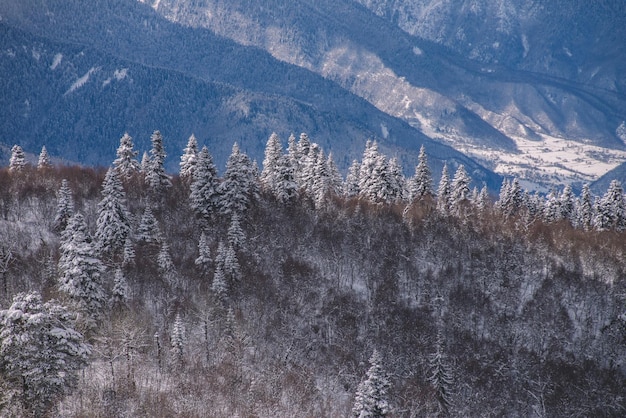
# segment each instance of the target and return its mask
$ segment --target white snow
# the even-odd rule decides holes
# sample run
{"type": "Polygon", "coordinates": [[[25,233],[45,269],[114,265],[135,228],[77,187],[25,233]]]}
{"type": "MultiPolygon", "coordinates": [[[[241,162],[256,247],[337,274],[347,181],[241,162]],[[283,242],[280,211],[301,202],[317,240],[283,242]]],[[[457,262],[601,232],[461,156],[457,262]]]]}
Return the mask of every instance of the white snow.
{"type": "Polygon", "coordinates": [[[63,58],[63,55],[60,53],[58,53],[54,56],[52,64],[50,65],[50,69],[53,70],[55,70],[61,62],[63,58]]]}
{"type": "Polygon", "coordinates": [[[386,139],[388,138],[389,134],[389,132],[387,126],[383,123],[380,124],[381,128],[381,133],[383,138],[386,139]]]}
{"type": "Polygon", "coordinates": [[[127,77],[128,72],[128,68],[122,68],[124,69],[116,70],[115,71],[113,77],[118,81],[120,81],[127,77]]]}
{"type": "Polygon", "coordinates": [[[91,75],[99,69],[95,67],[92,67],[85,74],[74,82],[70,88],[66,91],[64,95],[70,94],[79,88],[83,87],[88,81],[91,75]]]}
{"type": "Polygon", "coordinates": [[[415,46],[414,46],[412,50],[415,55],[420,56],[424,53],[423,52],[419,47],[415,46]]]}

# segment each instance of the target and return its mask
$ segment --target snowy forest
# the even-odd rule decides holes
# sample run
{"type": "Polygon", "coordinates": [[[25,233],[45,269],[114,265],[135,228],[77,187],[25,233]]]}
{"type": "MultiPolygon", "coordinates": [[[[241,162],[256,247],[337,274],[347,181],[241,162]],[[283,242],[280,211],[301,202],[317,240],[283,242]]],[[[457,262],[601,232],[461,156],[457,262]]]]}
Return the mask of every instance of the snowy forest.
{"type": "Polygon", "coordinates": [[[515,178],[505,180],[497,197],[480,184],[474,187],[464,166],[450,161],[435,184],[424,147],[409,178],[397,160],[381,154],[375,141],[367,141],[361,161],[355,160],[344,177],[328,154],[305,134],[283,141],[275,134],[270,135],[260,167],[235,144],[221,176],[209,150],[192,135],[181,154],[179,174],[165,172],[166,143],[159,131],[153,132],[151,149],[140,158],[130,135],[124,134],[108,169],[53,164],[44,146],[36,164],[30,164],[19,144],[13,147],[9,167],[0,169],[0,415],[34,417],[172,417],[501,417],[616,417],[626,415],[626,239],[626,203],[621,183],[614,180],[604,194],[596,197],[586,185],[578,195],[568,186],[545,195],[524,190],[515,178]]]}

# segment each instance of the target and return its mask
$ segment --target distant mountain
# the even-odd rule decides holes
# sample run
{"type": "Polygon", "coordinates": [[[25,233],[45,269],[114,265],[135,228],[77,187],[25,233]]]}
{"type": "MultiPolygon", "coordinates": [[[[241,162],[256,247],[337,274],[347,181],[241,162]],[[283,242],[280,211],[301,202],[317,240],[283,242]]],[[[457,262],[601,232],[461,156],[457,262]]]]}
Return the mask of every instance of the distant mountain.
{"type": "Polygon", "coordinates": [[[519,176],[536,185],[593,180],[626,159],[624,142],[616,134],[616,129],[626,117],[625,74],[626,59],[625,32],[626,12],[621,1],[596,2],[463,0],[434,1],[316,0],[251,2],[242,0],[228,1],[142,0],[172,21],[196,27],[205,27],[243,44],[261,47],[280,59],[315,71],[369,101],[381,110],[405,120],[425,133],[477,158],[500,173],[519,176]]]}
{"type": "Polygon", "coordinates": [[[277,131],[285,143],[289,133],[306,132],[327,151],[332,151],[341,167],[346,168],[353,158],[360,157],[367,139],[379,140],[383,152],[400,156],[407,173],[412,171],[420,145],[425,144],[437,175],[445,159],[465,165],[478,184],[484,182],[494,189],[499,183],[499,177],[452,148],[433,141],[406,123],[377,109],[370,103],[306,69],[276,60],[270,54],[256,48],[242,46],[207,30],[184,27],[163,19],[150,8],[136,2],[120,1],[92,2],[88,8],[78,1],[32,1],[1,4],[0,71],[2,78],[0,104],[7,110],[0,125],[0,137],[8,146],[18,142],[28,151],[35,153],[45,144],[51,154],[90,164],[109,164],[114,157],[120,136],[127,131],[134,137],[138,149],[147,150],[151,131],[158,128],[165,136],[169,170],[176,170],[179,156],[190,134],[194,132],[201,142],[208,145],[221,168],[235,140],[254,158],[261,161],[266,141],[272,131],[277,131]]]}

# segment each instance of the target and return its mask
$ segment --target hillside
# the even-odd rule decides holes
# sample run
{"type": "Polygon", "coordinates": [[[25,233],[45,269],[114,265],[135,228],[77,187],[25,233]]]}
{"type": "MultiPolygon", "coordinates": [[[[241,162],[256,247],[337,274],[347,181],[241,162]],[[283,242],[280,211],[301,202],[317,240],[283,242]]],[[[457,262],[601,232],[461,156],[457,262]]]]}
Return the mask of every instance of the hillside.
{"type": "MultiPolygon", "coordinates": [[[[503,203],[521,190],[502,192],[497,204],[477,197],[457,199],[466,184],[455,173],[448,210],[441,206],[443,195],[375,203],[364,192],[354,197],[332,192],[318,194],[320,170],[308,188],[309,157],[325,154],[312,143],[306,155],[302,138],[289,154],[266,152],[267,165],[258,178],[248,158],[234,147],[225,174],[216,178],[203,150],[197,157],[194,176],[152,182],[159,166],[147,164],[142,172],[122,171],[122,158],[109,173],[76,167],[35,168],[16,164],[0,171],[0,273],[0,411],[5,415],[30,416],[34,404],[23,399],[48,400],[41,409],[51,416],[255,416],[262,417],[349,416],[367,372],[391,384],[381,392],[391,416],[624,416],[625,362],[624,202],[621,191],[621,219],[615,227],[585,229],[578,221],[546,218],[527,202],[503,203]],[[9,326],[29,314],[19,292],[39,292],[49,304],[53,297],[78,314],[71,321],[90,345],[88,363],[63,390],[28,394],[32,361],[16,372],[7,358],[25,358],[10,349],[22,340],[8,337],[22,328],[9,326]],[[303,165],[297,176],[298,191],[289,198],[279,191],[293,182],[293,161],[303,165]],[[70,293],[88,283],[92,292],[70,293]],[[280,156],[300,156],[287,164],[280,156]]],[[[361,163],[361,173],[366,173],[371,160],[384,161],[369,145],[361,163]]]]}

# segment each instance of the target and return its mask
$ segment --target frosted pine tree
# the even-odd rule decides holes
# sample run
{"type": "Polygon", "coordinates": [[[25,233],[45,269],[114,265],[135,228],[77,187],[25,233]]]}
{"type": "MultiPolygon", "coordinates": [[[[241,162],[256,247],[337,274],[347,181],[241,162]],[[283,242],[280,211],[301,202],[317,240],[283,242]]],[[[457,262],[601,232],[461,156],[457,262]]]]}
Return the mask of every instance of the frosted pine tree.
{"type": "Polygon", "coordinates": [[[327,160],[322,150],[320,150],[316,157],[316,159],[313,171],[313,177],[311,187],[312,194],[317,207],[322,207],[325,203],[326,199],[330,196],[331,191],[330,176],[328,170],[327,160]]]}
{"type": "Polygon", "coordinates": [[[613,180],[610,184],[608,190],[598,203],[596,209],[595,225],[598,230],[606,230],[613,229],[621,232],[626,226],[626,207],[624,199],[624,193],[621,184],[618,180],[613,180]]]}
{"type": "Polygon", "coordinates": [[[202,232],[199,240],[198,247],[198,251],[199,255],[195,260],[195,264],[202,272],[206,274],[209,270],[213,262],[211,257],[211,253],[206,235],[204,232],[202,232]]]}
{"type": "Polygon", "coordinates": [[[552,189],[546,197],[542,212],[542,219],[547,223],[553,223],[559,221],[561,218],[561,203],[557,189],[552,189]]]}
{"type": "Polygon", "coordinates": [[[123,259],[122,263],[123,267],[130,267],[135,265],[135,261],[136,255],[133,242],[130,236],[128,236],[125,241],[123,249],[123,259]]]}
{"type": "Polygon", "coordinates": [[[462,163],[457,169],[451,184],[450,197],[450,207],[452,212],[457,216],[463,216],[465,206],[468,204],[470,195],[470,190],[469,186],[471,181],[462,163]]]}
{"type": "Polygon", "coordinates": [[[568,221],[573,224],[575,224],[575,197],[573,193],[571,185],[567,184],[559,197],[560,201],[559,207],[560,211],[560,218],[568,221]]]}
{"type": "Polygon", "coordinates": [[[241,227],[239,216],[235,214],[233,214],[227,233],[227,237],[229,245],[236,251],[240,251],[244,248],[246,241],[246,237],[244,232],[241,227]]]}
{"type": "Polygon", "coordinates": [[[480,214],[484,214],[489,206],[490,200],[488,191],[486,185],[483,185],[478,195],[478,197],[475,202],[476,207],[478,210],[480,214]]]}
{"type": "Polygon", "coordinates": [[[580,198],[577,207],[577,225],[584,230],[588,231],[592,229],[595,215],[594,213],[593,200],[590,189],[589,184],[584,184],[582,190],[580,198]]]}
{"type": "Polygon", "coordinates": [[[408,188],[411,201],[417,201],[433,197],[432,175],[428,165],[427,156],[423,144],[420,148],[418,159],[418,164],[415,168],[415,174],[410,180],[408,188]]]}
{"type": "Polygon", "coordinates": [[[130,298],[130,288],[127,280],[121,268],[116,268],[114,275],[114,279],[112,293],[112,303],[115,305],[121,305],[126,303],[130,298]]]}
{"type": "Polygon", "coordinates": [[[314,184],[316,179],[316,173],[318,158],[324,158],[320,156],[321,150],[318,144],[314,143],[309,145],[308,150],[309,150],[308,154],[302,156],[300,163],[299,178],[299,186],[302,192],[311,198],[315,198],[314,184]]]}
{"type": "Polygon", "coordinates": [[[377,166],[380,170],[380,157],[376,142],[368,140],[364,151],[359,173],[359,182],[358,187],[360,196],[371,201],[376,201],[376,190],[380,179],[376,174],[377,166]]]}
{"type": "Polygon", "coordinates": [[[185,183],[189,184],[193,179],[193,175],[197,163],[198,155],[198,146],[197,139],[193,133],[189,138],[186,146],[183,151],[179,165],[180,167],[180,177],[185,183]]]}
{"type": "Polygon", "coordinates": [[[207,147],[203,147],[198,155],[196,166],[192,176],[192,181],[190,187],[190,204],[192,208],[197,215],[206,219],[210,219],[217,210],[218,200],[219,180],[217,175],[217,171],[207,147]]]}
{"type": "Polygon", "coordinates": [[[235,252],[232,246],[219,242],[215,261],[216,265],[216,269],[221,269],[227,279],[231,281],[238,281],[241,277],[240,266],[235,252]]]}
{"type": "Polygon", "coordinates": [[[219,203],[220,212],[224,215],[231,215],[235,213],[241,216],[258,196],[258,187],[257,180],[252,163],[246,154],[241,152],[237,144],[235,143],[227,162],[226,169],[223,180],[219,187],[219,194],[220,198],[219,203]]]}
{"type": "Polygon", "coordinates": [[[137,239],[141,242],[148,244],[158,244],[161,240],[161,234],[159,228],[158,222],[153,213],[150,206],[146,206],[138,227],[137,232],[137,239]]]}
{"type": "Polygon", "coordinates": [[[276,188],[276,184],[279,176],[278,169],[279,160],[282,156],[282,148],[279,137],[276,133],[272,133],[267,142],[265,150],[265,156],[263,162],[263,169],[260,176],[260,181],[262,186],[265,190],[273,192],[276,188]]]}
{"type": "Polygon", "coordinates": [[[447,163],[444,163],[440,180],[437,192],[437,209],[440,213],[444,215],[448,215],[450,211],[450,182],[448,172],[447,163]]]}
{"type": "Polygon", "coordinates": [[[227,280],[222,268],[218,266],[215,271],[212,283],[211,289],[216,297],[222,304],[226,304],[228,299],[228,289],[227,280]]]}
{"type": "Polygon", "coordinates": [[[358,196],[360,193],[359,182],[360,184],[359,176],[361,164],[356,160],[354,160],[348,170],[344,187],[344,192],[345,196],[349,198],[358,196]]]}
{"type": "Polygon", "coordinates": [[[162,275],[167,279],[170,275],[174,273],[175,269],[171,256],[169,246],[166,242],[162,242],[157,258],[157,264],[162,275]]]}
{"type": "Polygon", "coordinates": [[[276,168],[277,176],[275,186],[272,192],[278,201],[284,204],[289,204],[294,202],[298,196],[298,186],[295,177],[294,168],[292,164],[292,161],[289,156],[284,155],[279,158],[276,168]]]}
{"type": "Polygon", "coordinates": [[[62,179],[61,186],[57,193],[57,208],[53,225],[55,231],[62,232],[66,227],[69,220],[74,215],[74,203],[71,190],[66,179],[62,179]]]}
{"type": "Polygon", "coordinates": [[[361,382],[358,386],[352,411],[352,415],[357,418],[384,417],[391,413],[391,408],[388,399],[388,391],[390,387],[390,383],[385,374],[382,364],[382,359],[378,351],[375,349],[369,361],[371,366],[366,374],[366,379],[361,382]]]}
{"type": "Polygon", "coordinates": [[[140,171],[141,168],[139,163],[136,158],[139,151],[135,151],[132,138],[127,132],[120,139],[120,144],[117,149],[116,154],[116,158],[113,162],[113,167],[122,180],[129,179],[140,171]]]}
{"type": "Polygon", "coordinates": [[[150,169],[150,157],[147,151],[142,154],[142,158],[140,164],[140,169],[143,174],[145,179],[145,175],[150,169]]]}
{"type": "Polygon", "coordinates": [[[185,335],[185,328],[179,313],[177,313],[172,328],[171,343],[172,349],[172,353],[175,360],[179,365],[183,364],[184,357],[185,335]]]}
{"type": "Polygon", "coordinates": [[[11,416],[52,416],[57,402],[74,389],[78,382],[79,371],[87,365],[90,348],[84,341],[83,336],[73,328],[74,316],[63,307],[54,301],[43,303],[41,296],[36,292],[18,294],[14,296],[10,308],[0,311],[0,368],[5,391],[0,396],[7,407],[4,412],[11,416]]]}
{"type": "Polygon", "coordinates": [[[403,174],[403,170],[398,159],[395,157],[389,161],[390,187],[392,193],[391,202],[398,203],[404,200],[406,195],[406,180],[403,174]]]}
{"type": "Polygon", "coordinates": [[[21,146],[17,145],[14,145],[11,150],[11,156],[9,162],[9,171],[14,173],[21,172],[25,168],[26,164],[25,154],[21,146]]]}
{"type": "Polygon", "coordinates": [[[331,151],[328,156],[326,164],[328,172],[329,180],[330,191],[333,195],[337,196],[341,196],[343,193],[343,179],[335,162],[331,151]]]}
{"type": "Polygon", "coordinates": [[[50,157],[45,146],[46,145],[43,145],[41,151],[39,155],[37,167],[38,170],[43,170],[47,169],[52,168],[50,157]]]}
{"type": "Polygon", "coordinates": [[[65,294],[78,309],[88,315],[87,322],[88,326],[92,326],[94,321],[99,318],[105,305],[106,299],[101,276],[103,269],[103,265],[96,255],[96,251],[93,246],[82,214],[76,213],[70,220],[61,237],[61,254],[58,265],[59,276],[58,283],[59,291],[65,294]]]}
{"type": "Polygon", "coordinates": [[[438,332],[435,344],[435,351],[430,357],[430,372],[429,381],[435,392],[435,396],[437,401],[439,411],[438,416],[449,416],[451,405],[452,407],[452,391],[454,383],[452,376],[444,350],[443,338],[438,332]]]}
{"type": "Polygon", "coordinates": [[[159,130],[155,130],[151,137],[152,147],[150,151],[150,158],[147,167],[147,171],[144,172],[146,182],[151,189],[157,196],[161,196],[166,190],[172,186],[171,180],[165,171],[164,164],[166,155],[163,143],[163,138],[159,130]]]}
{"type": "Polygon", "coordinates": [[[126,206],[126,196],[121,182],[116,171],[110,167],[104,178],[102,193],[103,198],[98,204],[98,216],[96,222],[96,226],[95,239],[97,248],[100,253],[113,256],[121,252],[131,231],[131,216],[126,206]]]}

